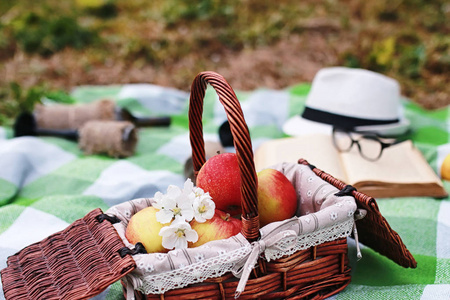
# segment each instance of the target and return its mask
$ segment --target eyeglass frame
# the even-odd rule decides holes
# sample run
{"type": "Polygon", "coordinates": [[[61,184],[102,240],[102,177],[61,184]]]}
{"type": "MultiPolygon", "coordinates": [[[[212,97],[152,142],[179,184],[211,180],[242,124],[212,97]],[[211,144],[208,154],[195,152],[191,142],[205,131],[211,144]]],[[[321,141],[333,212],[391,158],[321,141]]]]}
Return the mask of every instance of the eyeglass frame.
{"type": "Polygon", "coordinates": [[[382,157],[383,150],[389,147],[403,142],[403,140],[395,140],[394,142],[388,143],[382,141],[380,136],[375,133],[369,132],[356,132],[351,130],[333,126],[332,137],[333,144],[339,152],[348,152],[352,149],[354,144],[356,144],[359,152],[362,157],[367,160],[374,162],[380,159],[381,155],[382,157]],[[381,147],[379,154],[376,158],[372,158],[365,156],[362,150],[360,145],[359,140],[355,140],[351,134],[351,133],[362,134],[360,139],[364,139],[374,140],[380,143],[381,147]],[[335,131],[339,131],[347,134],[352,142],[350,146],[346,150],[342,150],[337,144],[335,137],[335,131]]]}

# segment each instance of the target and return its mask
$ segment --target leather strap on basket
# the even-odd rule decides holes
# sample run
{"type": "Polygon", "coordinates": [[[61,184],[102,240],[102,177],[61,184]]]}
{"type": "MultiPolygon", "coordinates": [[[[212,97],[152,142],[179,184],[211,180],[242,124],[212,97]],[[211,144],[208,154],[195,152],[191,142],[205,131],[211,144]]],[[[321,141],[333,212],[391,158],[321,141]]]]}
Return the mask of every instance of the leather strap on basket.
{"type": "Polygon", "coordinates": [[[245,121],[241,107],[237,98],[233,90],[226,80],[220,75],[214,72],[202,72],[196,76],[191,86],[189,110],[189,121],[190,141],[192,149],[192,155],[194,171],[196,175],[206,161],[205,152],[202,121],[203,107],[203,102],[207,85],[210,84],[215,90],[219,97],[219,101],[224,107],[230,126],[238,161],[241,178],[242,212],[243,234],[249,241],[253,241],[259,237],[259,221],[257,205],[257,177],[254,164],[253,153],[249,131],[245,121]]]}
{"type": "Polygon", "coordinates": [[[374,198],[369,196],[354,189],[350,191],[347,185],[343,182],[335,178],[331,175],[321,170],[310,164],[305,159],[299,159],[298,163],[306,165],[312,169],[316,175],[320,177],[340,190],[347,189],[348,194],[354,196],[358,207],[366,210],[367,214],[364,218],[358,221],[358,225],[359,239],[362,243],[383,255],[389,258],[401,266],[414,268],[418,265],[414,258],[404,244],[398,233],[391,228],[387,221],[382,215],[374,198]]]}

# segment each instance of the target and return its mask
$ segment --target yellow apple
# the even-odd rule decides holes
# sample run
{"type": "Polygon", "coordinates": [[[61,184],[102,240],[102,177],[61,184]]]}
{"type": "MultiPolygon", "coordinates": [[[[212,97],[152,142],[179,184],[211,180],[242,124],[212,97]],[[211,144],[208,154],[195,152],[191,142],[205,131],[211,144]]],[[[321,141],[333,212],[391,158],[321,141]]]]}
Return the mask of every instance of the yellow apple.
{"type": "Polygon", "coordinates": [[[444,159],[441,166],[440,171],[441,177],[442,179],[450,181],[450,154],[448,154],[444,159]]]}
{"type": "Polygon", "coordinates": [[[292,217],[295,215],[297,208],[297,194],[294,187],[284,174],[277,170],[273,169],[265,169],[257,173],[258,181],[257,198],[258,196],[258,210],[260,225],[263,226],[276,221],[281,221],[292,217]]]}
{"type": "Polygon", "coordinates": [[[214,156],[207,160],[200,170],[197,176],[196,181],[197,186],[209,193],[216,205],[216,208],[223,211],[228,212],[232,215],[240,214],[241,210],[241,194],[240,190],[241,186],[241,181],[237,157],[235,153],[222,153],[214,156]]]}
{"type": "Polygon", "coordinates": [[[145,248],[148,253],[161,252],[166,252],[169,251],[162,246],[162,238],[159,234],[161,228],[165,226],[157,221],[155,213],[159,211],[153,207],[148,207],[141,210],[132,216],[127,226],[125,235],[128,241],[133,244],[140,242],[144,245],[145,248]]]}
{"type": "Polygon", "coordinates": [[[189,247],[197,247],[211,241],[215,240],[226,239],[239,233],[242,227],[242,223],[239,219],[231,217],[230,214],[216,209],[215,214],[212,218],[203,223],[200,223],[195,220],[191,222],[191,227],[197,232],[198,236],[198,241],[190,245],[189,247]]]}

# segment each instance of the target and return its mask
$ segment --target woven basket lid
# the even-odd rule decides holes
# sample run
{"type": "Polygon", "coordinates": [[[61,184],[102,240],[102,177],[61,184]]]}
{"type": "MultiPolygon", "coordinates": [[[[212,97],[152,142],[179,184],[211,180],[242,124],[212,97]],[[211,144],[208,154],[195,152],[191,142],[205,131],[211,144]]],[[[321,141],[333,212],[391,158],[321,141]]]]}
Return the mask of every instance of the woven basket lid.
{"type": "Polygon", "coordinates": [[[100,293],[110,285],[136,268],[135,262],[131,255],[120,256],[119,251],[125,246],[110,221],[99,218],[99,216],[104,216],[100,209],[95,209],[82,218],[76,221],[63,230],[54,234],[39,242],[30,245],[8,258],[6,268],[1,271],[4,292],[6,300],[13,299],[88,299],[100,293]]]}
{"type": "MultiPolygon", "coordinates": [[[[396,263],[406,268],[415,268],[417,263],[412,255],[406,247],[398,233],[392,229],[387,221],[382,215],[374,198],[359,192],[354,189],[349,192],[355,198],[358,208],[366,209],[367,213],[365,217],[357,222],[357,227],[359,235],[359,240],[365,245],[385,256],[389,258],[396,263]]],[[[299,163],[307,165],[320,177],[332,184],[342,191],[346,184],[323,171],[310,164],[305,159],[300,159],[299,163]]]]}

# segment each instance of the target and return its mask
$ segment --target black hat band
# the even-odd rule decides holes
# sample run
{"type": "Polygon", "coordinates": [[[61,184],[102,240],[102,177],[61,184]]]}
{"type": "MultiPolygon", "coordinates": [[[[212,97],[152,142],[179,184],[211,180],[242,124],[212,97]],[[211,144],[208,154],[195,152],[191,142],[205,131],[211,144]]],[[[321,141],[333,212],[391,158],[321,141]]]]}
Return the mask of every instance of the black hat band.
{"type": "Polygon", "coordinates": [[[320,110],[314,109],[306,106],[302,114],[302,117],[309,120],[323,123],[336,126],[341,128],[350,129],[361,126],[382,125],[390,124],[399,122],[399,119],[391,119],[385,120],[369,119],[345,116],[327,112],[320,110]]]}

